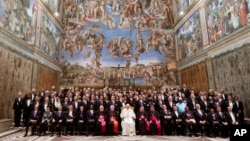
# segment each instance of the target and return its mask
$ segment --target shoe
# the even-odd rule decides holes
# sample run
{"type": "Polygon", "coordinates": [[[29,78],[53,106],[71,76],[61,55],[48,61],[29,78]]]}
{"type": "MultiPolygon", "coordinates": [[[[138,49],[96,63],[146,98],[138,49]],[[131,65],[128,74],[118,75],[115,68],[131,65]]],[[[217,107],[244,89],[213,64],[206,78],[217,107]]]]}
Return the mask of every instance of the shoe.
{"type": "Polygon", "coordinates": [[[26,134],[22,137],[26,137],[28,135],[26,134]]]}
{"type": "Polygon", "coordinates": [[[53,137],[53,134],[49,135],[52,137],[53,137]]]}

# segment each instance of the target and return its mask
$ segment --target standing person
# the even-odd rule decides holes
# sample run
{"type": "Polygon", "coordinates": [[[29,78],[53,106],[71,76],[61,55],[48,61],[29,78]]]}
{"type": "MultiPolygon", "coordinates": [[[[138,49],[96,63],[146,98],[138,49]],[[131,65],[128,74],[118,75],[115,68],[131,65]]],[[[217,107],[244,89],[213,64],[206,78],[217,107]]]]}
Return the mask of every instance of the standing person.
{"type": "Polygon", "coordinates": [[[24,127],[26,127],[29,121],[29,118],[32,111],[34,107],[31,99],[31,95],[28,93],[27,92],[26,99],[23,104],[23,116],[24,122],[23,120],[24,124],[24,127]]]}
{"type": "Polygon", "coordinates": [[[14,102],[13,106],[14,114],[14,123],[15,123],[14,127],[18,127],[20,126],[21,118],[23,107],[23,103],[22,92],[18,92],[18,95],[14,102]]]}

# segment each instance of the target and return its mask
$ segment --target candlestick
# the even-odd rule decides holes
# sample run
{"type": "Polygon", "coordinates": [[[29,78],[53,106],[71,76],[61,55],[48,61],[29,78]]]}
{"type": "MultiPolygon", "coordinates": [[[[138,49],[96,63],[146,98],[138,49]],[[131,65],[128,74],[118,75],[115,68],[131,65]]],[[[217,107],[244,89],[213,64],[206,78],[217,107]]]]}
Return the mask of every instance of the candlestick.
{"type": "Polygon", "coordinates": [[[115,71],[113,71],[113,78],[115,78],[115,71]]]}
{"type": "Polygon", "coordinates": [[[125,68],[124,70],[124,79],[125,77],[125,68]]]}

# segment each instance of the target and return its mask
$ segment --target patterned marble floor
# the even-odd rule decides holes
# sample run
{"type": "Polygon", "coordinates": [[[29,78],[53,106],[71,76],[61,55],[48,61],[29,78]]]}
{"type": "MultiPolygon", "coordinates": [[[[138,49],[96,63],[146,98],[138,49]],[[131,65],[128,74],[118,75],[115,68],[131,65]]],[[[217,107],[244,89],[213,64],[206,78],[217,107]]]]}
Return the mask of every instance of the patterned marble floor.
{"type": "Polygon", "coordinates": [[[21,131],[19,132],[5,136],[1,138],[0,137],[0,141],[81,141],[85,140],[96,141],[162,141],[166,140],[177,141],[183,140],[181,141],[229,141],[229,139],[217,138],[197,137],[176,136],[130,136],[87,136],[63,136],[59,137],[55,136],[51,137],[49,135],[38,137],[40,136],[31,136],[23,137],[24,133],[24,131],[21,131]]]}

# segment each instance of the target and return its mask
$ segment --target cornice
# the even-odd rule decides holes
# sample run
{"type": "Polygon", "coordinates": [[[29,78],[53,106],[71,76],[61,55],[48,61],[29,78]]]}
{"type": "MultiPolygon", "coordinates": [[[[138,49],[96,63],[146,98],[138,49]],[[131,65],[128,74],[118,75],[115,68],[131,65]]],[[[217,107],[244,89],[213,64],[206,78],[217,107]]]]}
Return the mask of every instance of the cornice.
{"type": "Polygon", "coordinates": [[[38,62],[47,66],[50,68],[61,72],[61,68],[59,66],[57,61],[55,61],[37,49],[32,45],[29,44],[23,40],[19,38],[2,27],[0,27],[0,42],[4,45],[2,46],[10,50],[17,53],[24,57],[25,57],[31,60],[37,60],[38,62]]]}

